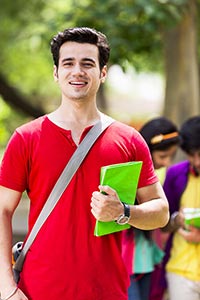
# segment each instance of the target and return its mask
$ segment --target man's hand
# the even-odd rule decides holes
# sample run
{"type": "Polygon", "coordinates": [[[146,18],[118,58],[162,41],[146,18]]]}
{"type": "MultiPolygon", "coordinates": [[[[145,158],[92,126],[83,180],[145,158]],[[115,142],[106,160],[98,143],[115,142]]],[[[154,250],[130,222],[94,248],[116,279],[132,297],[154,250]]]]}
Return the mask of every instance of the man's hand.
{"type": "MultiPolygon", "coordinates": [[[[28,299],[22,291],[18,288],[14,294],[8,299],[12,300],[28,300],[28,299]]],[[[6,293],[5,296],[3,295],[0,297],[3,299],[5,298],[6,299],[8,295],[6,293]]]]}
{"type": "Polygon", "coordinates": [[[96,191],[92,193],[91,204],[91,211],[95,218],[100,221],[106,222],[116,220],[120,215],[124,213],[124,207],[120,200],[116,191],[108,186],[99,186],[100,191],[96,191]]]}

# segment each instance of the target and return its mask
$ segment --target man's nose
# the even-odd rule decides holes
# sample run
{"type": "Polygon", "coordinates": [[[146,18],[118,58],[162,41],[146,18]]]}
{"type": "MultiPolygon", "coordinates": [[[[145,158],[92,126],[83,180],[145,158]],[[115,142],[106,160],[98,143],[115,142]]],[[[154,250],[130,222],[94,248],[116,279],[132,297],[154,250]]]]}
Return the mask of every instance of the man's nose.
{"type": "Polygon", "coordinates": [[[84,71],[80,64],[75,64],[73,68],[73,69],[72,73],[75,74],[82,74],[80,75],[84,74],[84,71]]]}

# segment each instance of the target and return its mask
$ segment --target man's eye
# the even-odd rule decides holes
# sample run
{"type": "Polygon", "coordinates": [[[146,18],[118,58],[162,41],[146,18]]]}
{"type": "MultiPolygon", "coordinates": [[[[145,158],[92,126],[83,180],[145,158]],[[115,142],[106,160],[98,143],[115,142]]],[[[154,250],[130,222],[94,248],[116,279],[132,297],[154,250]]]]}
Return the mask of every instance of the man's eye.
{"type": "Polygon", "coordinates": [[[65,66],[72,66],[74,64],[71,62],[66,62],[62,65],[65,66]]]}
{"type": "Polygon", "coordinates": [[[93,67],[93,64],[91,63],[84,63],[83,66],[86,67],[93,67]]]}

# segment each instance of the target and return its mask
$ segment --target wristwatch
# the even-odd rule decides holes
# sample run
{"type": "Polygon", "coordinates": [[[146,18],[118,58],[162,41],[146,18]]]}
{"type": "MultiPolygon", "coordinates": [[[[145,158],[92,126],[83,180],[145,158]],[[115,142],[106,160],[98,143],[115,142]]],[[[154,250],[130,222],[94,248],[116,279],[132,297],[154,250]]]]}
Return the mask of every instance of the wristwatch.
{"type": "Polygon", "coordinates": [[[130,218],[130,207],[129,205],[122,202],[122,203],[124,207],[124,213],[118,217],[118,219],[116,221],[117,224],[122,225],[127,224],[129,222],[130,218]]]}

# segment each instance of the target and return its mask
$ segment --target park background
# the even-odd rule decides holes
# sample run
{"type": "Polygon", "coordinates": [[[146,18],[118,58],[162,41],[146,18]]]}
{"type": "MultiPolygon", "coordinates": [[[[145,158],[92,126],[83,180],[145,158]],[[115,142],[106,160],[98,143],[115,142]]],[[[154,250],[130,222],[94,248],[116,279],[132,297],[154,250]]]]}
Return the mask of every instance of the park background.
{"type": "MultiPolygon", "coordinates": [[[[200,79],[199,75],[200,57],[200,45],[199,41],[200,25],[200,1],[196,0],[96,0],[14,0],[1,0],[0,21],[0,155],[2,155],[9,137],[17,126],[52,110],[60,103],[60,93],[57,85],[53,80],[53,63],[49,47],[52,36],[67,27],[82,26],[94,27],[107,35],[111,48],[111,53],[108,76],[106,83],[102,85],[98,94],[98,105],[101,110],[115,118],[133,126],[139,129],[144,122],[157,116],[163,115],[175,122],[178,126],[189,117],[200,114],[200,79]]],[[[24,234],[27,224],[26,220],[29,201],[23,200],[14,220],[14,228],[17,233],[24,234]]]]}

